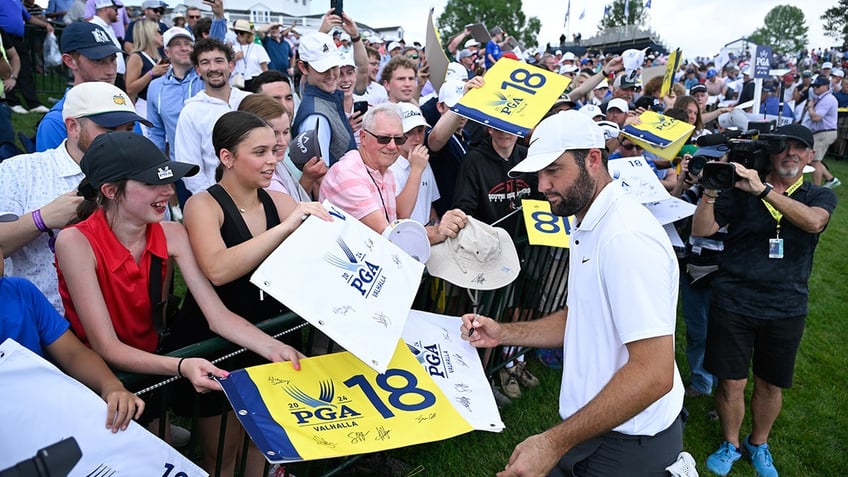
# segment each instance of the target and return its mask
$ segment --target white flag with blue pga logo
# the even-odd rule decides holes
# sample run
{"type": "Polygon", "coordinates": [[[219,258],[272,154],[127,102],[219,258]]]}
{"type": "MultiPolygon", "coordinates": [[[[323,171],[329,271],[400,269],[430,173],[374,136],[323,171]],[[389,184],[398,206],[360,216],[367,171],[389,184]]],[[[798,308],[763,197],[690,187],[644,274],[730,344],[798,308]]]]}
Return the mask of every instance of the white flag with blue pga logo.
{"type": "Polygon", "coordinates": [[[176,450],[133,421],[127,430],[113,433],[106,426],[107,404],[92,391],[28,349],[11,339],[7,339],[0,346],[0,386],[3,396],[0,406],[0,470],[6,469],[35,456],[38,451],[70,437],[74,437],[82,455],[68,475],[72,477],[97,476],[122,476],[205,477],[209,475],[176,450]]]}
{"type": "Polygon", "coordinates": [[[501,432],[505,427],[501,419],[488,381],[477,350],[468,342],[462,339],[460,332],[461,318],[412,310],[403,333],[403,339],[409,349],[460,415],[476,430],[495,432],[501,432]]]}
{"type": "Polygon", "coordinates": [[[284,304],[377,372],[384,373],[393,355],[421,280],[424,265],[347,213],[325,200],[324,204],[334,220],[329,222],[310,215],[260,266],[251,277],[252,283],[284,304]]]}

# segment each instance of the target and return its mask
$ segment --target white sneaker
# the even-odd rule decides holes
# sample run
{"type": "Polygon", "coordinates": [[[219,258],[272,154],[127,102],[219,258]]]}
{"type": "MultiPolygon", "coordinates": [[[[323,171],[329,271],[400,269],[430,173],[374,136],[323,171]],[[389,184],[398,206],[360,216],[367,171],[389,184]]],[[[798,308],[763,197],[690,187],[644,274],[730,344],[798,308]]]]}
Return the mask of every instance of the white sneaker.
{"type": "Polygon", "coordinates": [[[26,114],[30,112],[22,106],[20,105],[16,105],[9,108],[14,112],[20,114],[26,114]]]}
{"type": "Polygon", "coordinates": [[[38,105],[40,106],[33,108],[28,111],[31,113],[35,113],[44,114],[48,112],[49,112],[49,110],[46,106],[42,105],[38,105]]]}
{"type": "Polygon", "coordinates": [[[831,189],[839,186],[842,184],[840,180],[838,178],[834,177],[831,180],[825,181],[822,185],[827,188],[831,188],[831,189]]]}

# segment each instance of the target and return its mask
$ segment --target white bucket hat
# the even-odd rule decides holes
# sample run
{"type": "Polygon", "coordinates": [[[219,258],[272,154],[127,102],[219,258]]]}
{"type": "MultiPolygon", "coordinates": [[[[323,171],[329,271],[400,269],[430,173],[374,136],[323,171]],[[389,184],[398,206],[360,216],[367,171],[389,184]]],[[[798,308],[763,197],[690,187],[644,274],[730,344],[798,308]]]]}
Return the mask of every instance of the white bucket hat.
{"type": "Polygon", "coordinates": [[[430,275],[443,279],[459,287],[476,290],[493,290],[506,286],[515,280],[521,270],[517,252],[510,236],[504,229],[490,226],[472,217],[468,217],[468,222],[455,238],[449,238],[443,242],[432,247],[430,257],[426,264],[430,275]]]}

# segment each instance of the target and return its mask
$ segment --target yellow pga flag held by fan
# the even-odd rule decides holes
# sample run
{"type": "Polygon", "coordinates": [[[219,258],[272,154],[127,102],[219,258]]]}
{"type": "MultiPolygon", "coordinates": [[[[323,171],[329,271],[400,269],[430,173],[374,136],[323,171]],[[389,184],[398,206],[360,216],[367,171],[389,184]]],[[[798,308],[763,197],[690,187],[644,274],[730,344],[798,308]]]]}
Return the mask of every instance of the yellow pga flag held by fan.
{"type": "Polygon", "coordinates": [[[385,374],[379,374],[349,352],[343,352],[300,360],[303,368],[296,372],[288,361],[257,366],[233,372],[220,382],[242,425],[269,462],[279,463],[335,457],[373,452],[450,438],[474,429],[456,410],[403,341],[399,341],[385,374]]]}
{"type": "Polygon", "coordinates": [[[667,62],[667,66],[664,74],[661,92],[662,96],[669,95],[674,81],[674,77],[679,67],[682,56],[682,51],[678,48],[669,55],[667,62]]]}
{"type": "Polygon", "coordinates": [[[525,199],[522,202],[522,209],[524,216],[529,243],[533,245],[541,245],[564,248],[569,248],[573,217],[563,217],[552,214],[549,201],[525,199]]]}
{"type": "Polygon", "coordinates": [[[694,131],[694,126],[687,123],[649,110],[642,113],[639,117],[640,123],[625,126],[621,133],[644,149],[664,159],[673,160],[683,146],[694,131]]]}
{"type": "Polygon", "coordinates": [[[570,82],[568,78],[531,65],[507,58],[502,58],[484,75],[484,87],[471,89],[452,109],[454,112],[487,126],[523,137],[538,123],[565,90],[570,82]]]}

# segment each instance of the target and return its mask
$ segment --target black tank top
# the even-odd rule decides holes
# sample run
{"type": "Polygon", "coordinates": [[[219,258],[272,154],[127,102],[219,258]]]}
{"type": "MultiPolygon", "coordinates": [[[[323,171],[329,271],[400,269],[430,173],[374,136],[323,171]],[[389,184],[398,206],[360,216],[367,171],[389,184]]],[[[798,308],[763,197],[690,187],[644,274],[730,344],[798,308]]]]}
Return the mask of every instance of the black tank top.
{"type": "MultiPolygon", "coordinates": [[[[252,323],[257,323],[280,315],[289,311],[287,307],[267,294],[260,296],[260,289],[248,281],[255,269],[233,281],[213,288],[229,310],[241,316],[252,323]]],[[[242,216],[232,199],[218,183],[206,189],[223,209],[224,218],[220,231],[225,244],[229,248],[245,242],[253,237],[242,216]]],[[[215,336],[190,292],[187,292],[182,309],[184,314],[174,330],[175,340],[180,347],[215,336]]],[[[281,222],[272,198],[264,189],[258,189],[257,193],[265,212],[267,230],[277,225],[281,222]]],[[[288,333],[283,341],[299,348],[300,333],[288,333]]]]}

